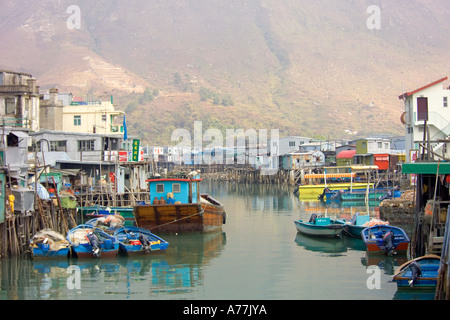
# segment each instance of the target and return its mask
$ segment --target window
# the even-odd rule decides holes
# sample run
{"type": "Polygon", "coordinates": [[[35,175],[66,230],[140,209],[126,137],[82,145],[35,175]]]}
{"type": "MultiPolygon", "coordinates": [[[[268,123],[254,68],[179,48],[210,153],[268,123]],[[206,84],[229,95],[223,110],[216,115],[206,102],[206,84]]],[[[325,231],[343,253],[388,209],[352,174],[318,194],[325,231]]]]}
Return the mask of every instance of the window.
{"type": "Polygon", "coordinates": [[[67,141],[50,141],[50,151],[67,151],[67,141]]]}
{"type": "Polygon", "coordinates": [[[156,192],[159,193],[164,193],[164,184],[157,184],[156,187],[156,192]]]}
{"type": "Polygon", "coordinates": [[[448,105],[448,97],[443,97],[443,107],[447,107],[448,105]]]}
{"type": "Polygon", "coordinates": [[[105,122],[107,121],[107,115],[105,114],[103,115],[102,116],[102,121],[105,122]]]}
{"type": "Polygon", "coordinates": [[[15,114],[16,110],[16,105],[15,98],[6,98],[5,101],[5,114],[15,114]]]}
{"type": "Polygon", "coordinates": [[[74,126],[81,126],[81,117],[80,115],[76,115],[75,117],[74,115],[74,126]]]}
{"type": "Polygon", "coordinates": [[[289,147],[295,147],[296,145],[295,141],[290,141],[289,143],[289,147]]]}
{"type": "Polygon", "coordinates": [[[96,150],[94,148],[95,140],[79,140],[78,143],[78,151],[92,151],[96,150]]]}
{"type": "Polygon", "coordinates": [[[382,142],[378,142],[377,144],[378,148],[382,148],[382,142]]]}
{"type": "Polygon", "coordinates": [[[180,193],[181,191],[180,183],[174,183],[172,186],[172,192],[175,193],[180,193]]]}

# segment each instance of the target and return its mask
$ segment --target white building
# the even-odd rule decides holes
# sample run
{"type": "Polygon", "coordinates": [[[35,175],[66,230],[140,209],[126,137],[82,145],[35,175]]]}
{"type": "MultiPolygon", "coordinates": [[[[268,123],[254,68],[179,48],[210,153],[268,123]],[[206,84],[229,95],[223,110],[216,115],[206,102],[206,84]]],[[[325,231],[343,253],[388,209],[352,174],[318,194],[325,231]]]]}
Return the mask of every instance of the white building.
{"type": "Polygon", "coordinates": [[[403,100],[405,105],[405,111],[400,119],[406,128],[405,146],[406,150],[406,162],[413,162],[418,152],[422,152],[419,148],[419,142],[424,141],[424,131],[425,123],[427,124],[429,135],[425,136],[425,140],[429,140],[434,153],[448,157],[450,153],[444,140],[448,140],[450,133],[450,108],[449,104],[450,92],[449,86],[443,83],[449,79],[445,77],[413,91],[407,92],[399,96],[399,99],[403,100]]]}
{"type": "Polygon", "coordinates": [[[299,151],[299,147],[304,144],[311,142],[314,139],[310,138],[297,136],[290,136],[286,137],[282,137],[277,140],[279,141],[269,141],[269,144],[271,148],[271,150],[280,155],[286,154],[292,152],[299,151]],[[278,144],[276,145],[273,144],[278,144]]]}
{"type": "Polygon", "coordinates": [[[94,99],[88,99],[73,97],[71,93],[59,93],[57,89],[50,89],[48,94],[45,94],[40,104],[41,129],[60,131],[83,133],[88,133],[123,136],[124,134],[123,120],[124,112],[115,110],[111,96],[111,101],[101,101],[94,99]]]}
{"type": "Polygon", "coordinates": [[[36,79],[30,74],[5,70],[0,70],[0,125],[7,127],[24,128],[34,131],[39,131],[39,86],[36,85],[36,79]]]}

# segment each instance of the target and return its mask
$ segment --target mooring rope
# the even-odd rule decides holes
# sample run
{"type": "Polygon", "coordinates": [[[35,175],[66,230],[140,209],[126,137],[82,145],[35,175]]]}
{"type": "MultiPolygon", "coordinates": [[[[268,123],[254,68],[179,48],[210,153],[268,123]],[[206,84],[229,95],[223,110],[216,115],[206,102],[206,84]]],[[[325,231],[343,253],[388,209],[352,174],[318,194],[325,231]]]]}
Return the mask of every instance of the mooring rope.
{"type": "Polygon", "coordinates": [[[186,217],[180,218],[181,219],[176,219],[167,223],[156,226],[148,229],[149,230],[150,230],[174,223],[176,223],[186,219],[188,219],[197,215],[200,215],[204,213],[204,209],[201,209],[203,210],[199,212],[186,217]]]}

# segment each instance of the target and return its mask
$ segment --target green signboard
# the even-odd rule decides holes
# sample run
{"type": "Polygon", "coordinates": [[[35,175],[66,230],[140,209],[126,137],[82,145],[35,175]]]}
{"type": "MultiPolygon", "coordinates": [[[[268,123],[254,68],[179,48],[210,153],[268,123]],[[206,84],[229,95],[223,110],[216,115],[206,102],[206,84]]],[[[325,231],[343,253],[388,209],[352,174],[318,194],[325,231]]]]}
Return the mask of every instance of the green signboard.
{"type": "Polygon", "coordinates": [[[139,157],[140,141],[139,139],[135,139],[133,140],[132,161],[139,161],[139,157]]]}

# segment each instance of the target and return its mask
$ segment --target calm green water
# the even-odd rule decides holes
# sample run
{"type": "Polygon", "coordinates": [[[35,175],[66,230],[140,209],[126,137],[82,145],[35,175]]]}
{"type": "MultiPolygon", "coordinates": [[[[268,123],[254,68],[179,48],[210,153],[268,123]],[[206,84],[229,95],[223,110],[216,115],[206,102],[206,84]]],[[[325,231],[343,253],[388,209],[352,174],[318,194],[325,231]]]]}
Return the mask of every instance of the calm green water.
{"type": "MultiPolygon", "coordinates": [[[[117,299],[124,300],[149,299],[266,300],[349,299],[373,300],[410,299],[428,299],[429,295],[406,295],[398,292],[395,283],[389,281],[397,266],[406,261],[406,258],[389,258],[367,259],[362,241],[345,237],[341,239],[322,240],[298,235],[293,221],[300,218],[307,219],[318,208],[325,210],[318,202],[301,202],[294,197],[291,190],[274,186],[204,182],[202,189],[223,203],[229,216],[222,232],[211,234],[160,235],[171,243],[166,253],[137,258],[118,258],[107,260],[83,260],[35,261],[27,259],[9,259],[0,261],[1,285],[0,300],[30,300],[117,299]],[[69,266],[79,271],[79,287],[70,279],[69,266]],[[377,283],[377,287],[370,289],[368,283],[377,283]],[[369,266],[377,266],[375,273],[369,266]]],[[[357,208],[327,208],[326,213],[331,216],[349,216],[357,208]]]]}

